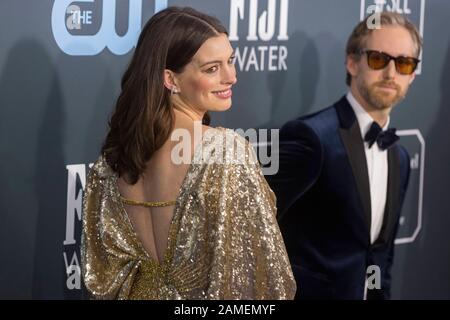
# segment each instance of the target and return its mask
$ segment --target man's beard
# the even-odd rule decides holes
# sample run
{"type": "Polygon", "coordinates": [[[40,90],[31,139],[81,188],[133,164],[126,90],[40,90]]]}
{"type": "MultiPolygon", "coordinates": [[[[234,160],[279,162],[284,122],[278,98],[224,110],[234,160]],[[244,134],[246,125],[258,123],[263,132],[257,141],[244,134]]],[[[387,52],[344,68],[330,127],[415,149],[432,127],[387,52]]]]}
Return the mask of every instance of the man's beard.
{"type": "Polygon", "coordinates": [[[379,110],[390,109],[403,100],[406,94],[407,88],[403,93],[400,86],[394,82],[386,80],[387,81],[381,81],[368,85],[362,81],[357,82],[358,89],[360,93],[363,98],[368,104],[374,108],[379,110]],[[380,90],[378,86],[390,86],[394,88],[396,92],[394,96],[380,90]]]}

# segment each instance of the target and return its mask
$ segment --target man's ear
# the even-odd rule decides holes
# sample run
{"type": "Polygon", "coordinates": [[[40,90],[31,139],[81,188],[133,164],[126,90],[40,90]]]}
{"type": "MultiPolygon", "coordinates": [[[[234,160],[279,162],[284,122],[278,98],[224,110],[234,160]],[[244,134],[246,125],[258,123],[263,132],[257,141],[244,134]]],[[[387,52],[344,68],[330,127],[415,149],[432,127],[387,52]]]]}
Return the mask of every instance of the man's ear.
{"type": "Polygon", "coordinates": [[[346,56],[346,68],[349,74],[353,77],[355,77],[358,73],[359,68],[358,64],[359,60],[355,55],[351,54],[346,56]]]}
{"type": "Polygon", "coordinates": [[[410,77],[409,82],[410,86],[412,84],[415,79],[416,75],[416,72],[414,72],[410,77]]]}

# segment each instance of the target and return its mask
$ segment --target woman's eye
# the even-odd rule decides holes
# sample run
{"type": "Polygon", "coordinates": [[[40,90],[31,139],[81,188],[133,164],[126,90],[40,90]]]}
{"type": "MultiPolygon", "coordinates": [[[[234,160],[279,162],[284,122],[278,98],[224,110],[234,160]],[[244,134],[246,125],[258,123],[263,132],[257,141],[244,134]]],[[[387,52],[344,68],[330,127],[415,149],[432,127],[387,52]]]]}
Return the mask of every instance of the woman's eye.
{"type": "Polygon", "coordinates": [[[229,62],[229,64],[234,64],[235,62],[235,56],[231,56],[233,57],[230,57],[229,62]]]}
{"type": "Polygon", "coordinates": [[[213,73],[217,71],[218,69],[218,67],[216,66],[214,66],[206,70],[207,73],[213,73]]]}

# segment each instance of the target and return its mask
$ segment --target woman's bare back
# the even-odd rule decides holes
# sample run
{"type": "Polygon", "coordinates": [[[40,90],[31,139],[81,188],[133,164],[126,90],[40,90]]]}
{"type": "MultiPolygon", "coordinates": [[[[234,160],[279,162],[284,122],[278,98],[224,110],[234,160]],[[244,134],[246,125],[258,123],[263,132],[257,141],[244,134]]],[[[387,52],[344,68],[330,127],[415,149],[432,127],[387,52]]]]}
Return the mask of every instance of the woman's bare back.
{"type": "MultiPolygon", "coordinates": [[[[136,184],[130,185],[121,176],[118,181],[118,187],[121,194],[125,199],[142,202],[159,202],[176,201],[181,187],[191,163],[176,164],[171,158],[173,147],[179,142],[169,139],[163,146],[153,154],[152,158],[148,162],[145,171],[136,184]]],[[[152,259],[162,263],[168,242],[169,229],[172,221],[175,205],[164,206],[160,207],[147,207],[139,205],[132,205],[126,204],[124,205],[135,232],[142,245],[152,259]]],[[[191,159],[196,145],[201,142],[201,137],[197,137],[191,140],[191,145],[189,159],[191,159]]],[[[193,127],[187,126],[192,138],[194,138],[193,127]]],[[[203,131],[209,127],[202,126],[203,131]]]]}

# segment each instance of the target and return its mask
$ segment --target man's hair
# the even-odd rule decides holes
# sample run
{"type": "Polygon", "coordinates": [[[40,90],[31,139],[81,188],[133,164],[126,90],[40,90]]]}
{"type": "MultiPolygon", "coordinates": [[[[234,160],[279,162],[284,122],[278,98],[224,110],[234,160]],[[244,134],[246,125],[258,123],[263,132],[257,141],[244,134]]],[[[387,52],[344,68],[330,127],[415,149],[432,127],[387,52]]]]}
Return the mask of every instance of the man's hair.
{"type": "MultiPolygon", "coordinates": [[[[410,34],[414,42],[416,49],[416,57],[419,57],[423,44],[421,35],[414,24],[409,21],[406,17],[400,14],[391,12],[376,13],[380,15],[379,19],[381,27],[386,26],[400,26],[405,28],[410,34]]],[[[368,16],[355,27],[350,36],[347,42],[346,49],[346,59],[350,55],[358,55],[364,46],[368,36],[375,30],[368,28],[368,20],[373,16],[368,16]]],[[[351,82],[351,76],[347,71],[346,80],[347,85],[350,86],[351,82]]]]}

